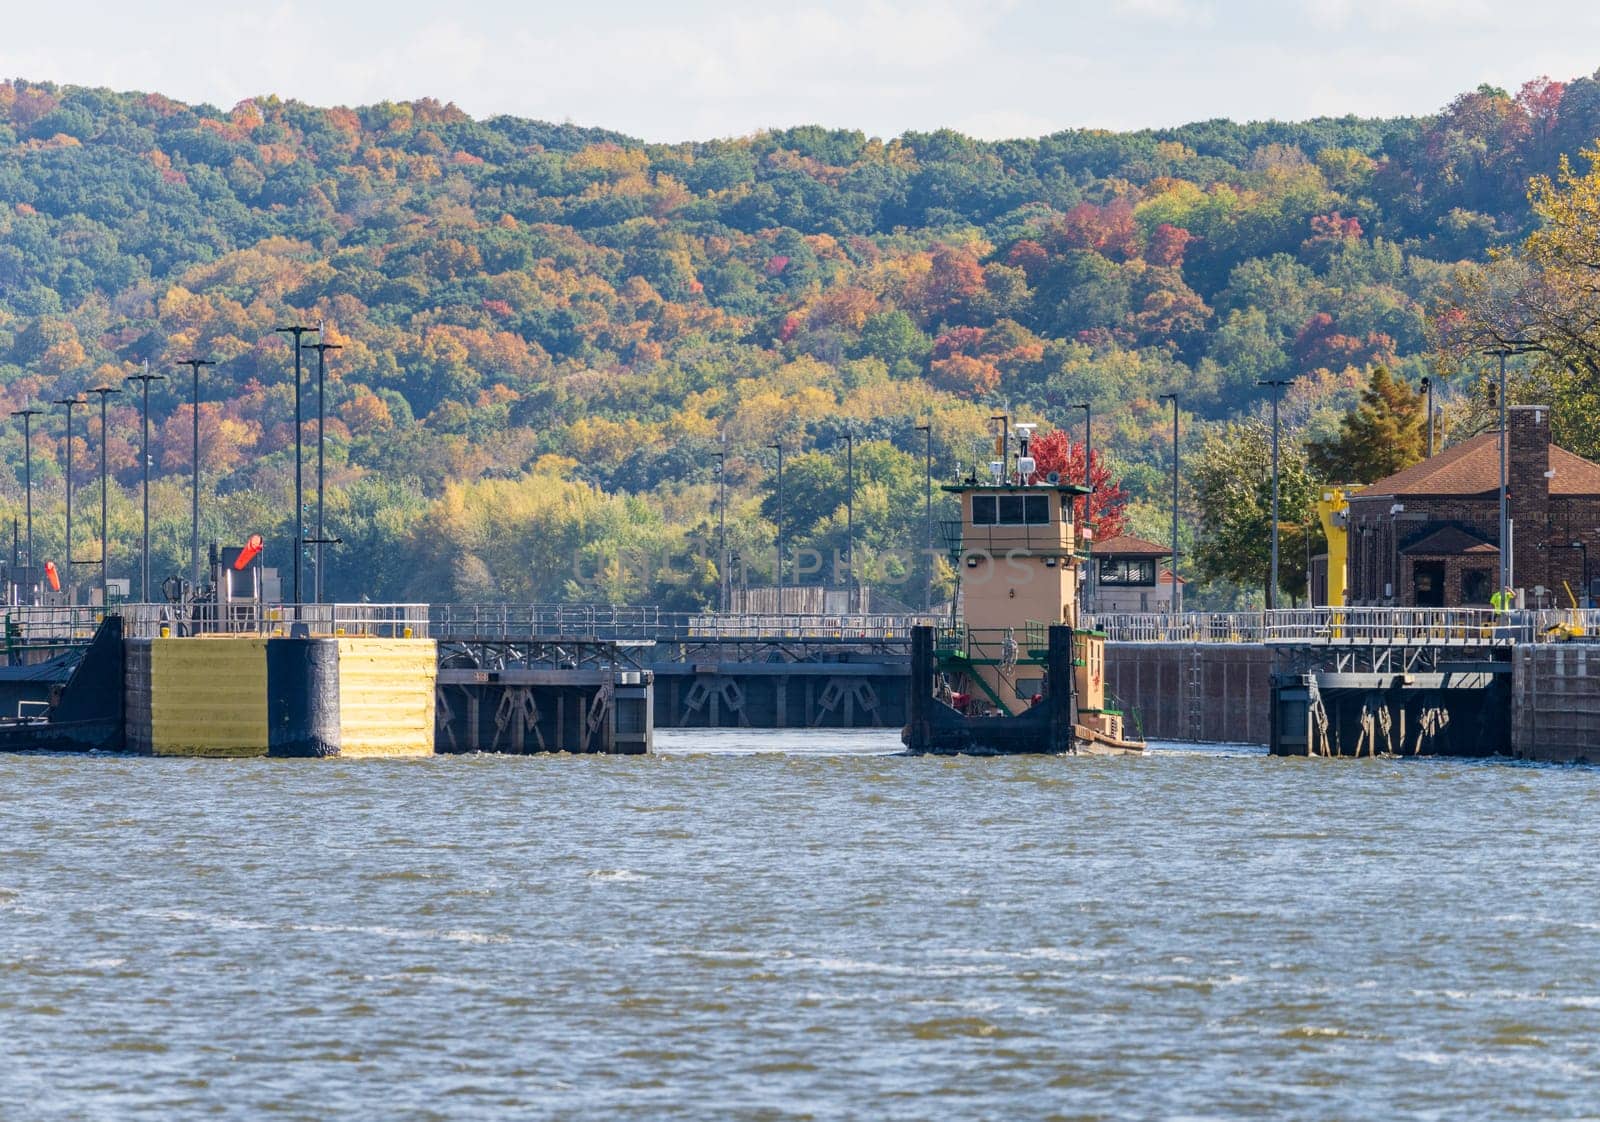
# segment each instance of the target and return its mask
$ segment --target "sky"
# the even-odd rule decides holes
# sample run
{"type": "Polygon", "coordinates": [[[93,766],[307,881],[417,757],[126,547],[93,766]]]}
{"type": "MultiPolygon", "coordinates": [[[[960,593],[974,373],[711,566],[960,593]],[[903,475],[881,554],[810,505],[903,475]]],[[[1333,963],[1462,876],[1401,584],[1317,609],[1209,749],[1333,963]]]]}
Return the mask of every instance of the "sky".
{"type": "Polygon", "coordinates": [[[794,0],[790,3],[615,0],[255,0],[147,0],[65,3],[7,4],[0,36],[0,77],[157,92],[226,109],[246,98],[268,93],[325,106],[433,97],[480,117],[507,114],[607,128],[650,141],[709,139],[801,124],[854,128],[879,137],[947,127],[988,139],[1041,135],[1063,129],[1160,127],[1209,118],[1298,119],[1321,115],[1415,115],[1436,112],[1457,94],[1486,82],[1513,90],[1532,77],[1573,78],[1600,70],[1600,5],[1590,0],[928,0],[794,0]]]}

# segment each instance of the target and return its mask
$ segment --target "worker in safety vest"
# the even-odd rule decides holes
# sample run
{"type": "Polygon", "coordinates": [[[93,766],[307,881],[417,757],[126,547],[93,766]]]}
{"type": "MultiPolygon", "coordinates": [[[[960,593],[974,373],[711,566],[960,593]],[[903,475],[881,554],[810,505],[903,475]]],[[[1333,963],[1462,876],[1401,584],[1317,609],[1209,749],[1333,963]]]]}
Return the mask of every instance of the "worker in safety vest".
{"type": "Polygon", "coordinates": [[[1515,594],[1511,588],[1505,588],[1491,595],[1490,600],[1491,608],[1498,614],[1508,613],[1514,605],[1515,594]]]}

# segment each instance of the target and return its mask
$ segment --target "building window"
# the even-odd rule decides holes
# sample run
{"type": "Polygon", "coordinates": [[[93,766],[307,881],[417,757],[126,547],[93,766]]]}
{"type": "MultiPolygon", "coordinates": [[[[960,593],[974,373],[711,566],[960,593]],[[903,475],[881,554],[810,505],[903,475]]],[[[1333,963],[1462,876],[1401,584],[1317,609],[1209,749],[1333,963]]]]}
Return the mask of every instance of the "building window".
{"type": "Polygon", "coordinates": [[[1490,603],[1494,580],[1493,573],[1486,569],[1471,569],[1463,571],[1461,579],[1461,601],[1463,605],[1486,605],[1490,603]]]}
{"type": "Polygon", "coordinates": [[[996,496],[975,495],[972,499],[972,521],[974,525],[993,525],[996,521],[996,496]]]}
{"type": "Polygon", "coordinates": [[[1145,560],[1113,557],[1099,558],[1098,581],[1103,586],[1138,586],[1153,587],[1156,582],[1156,562],[1152,559],[1145,560]]]}

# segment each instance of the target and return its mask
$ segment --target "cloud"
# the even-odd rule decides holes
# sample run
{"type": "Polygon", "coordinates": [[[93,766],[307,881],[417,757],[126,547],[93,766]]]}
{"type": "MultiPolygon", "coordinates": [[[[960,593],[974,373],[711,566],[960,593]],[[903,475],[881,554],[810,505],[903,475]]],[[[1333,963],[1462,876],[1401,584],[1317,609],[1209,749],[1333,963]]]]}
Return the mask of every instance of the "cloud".
{"type": "Polygon", "coordinates": [[[1212,4],[1199,0],[1113,0],[1112,9],[1117,15],[1177,26],[1194,27],[1209,25],[1213,21],[1215,14],[1212,4]]]}

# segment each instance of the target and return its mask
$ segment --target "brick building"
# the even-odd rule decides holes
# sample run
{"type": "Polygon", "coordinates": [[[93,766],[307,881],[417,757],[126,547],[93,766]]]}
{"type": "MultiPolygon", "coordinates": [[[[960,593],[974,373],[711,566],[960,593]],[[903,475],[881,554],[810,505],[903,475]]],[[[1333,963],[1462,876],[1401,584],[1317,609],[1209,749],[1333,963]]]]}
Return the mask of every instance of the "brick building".
{"type": "MultiPolygon", "coordinates": [[[[1474,437],[1349,495],[1348,581],[1350,605],[1487,606],[1497,583],[1500,559],[1499,524],[1499,430],[1474,437]]],[[[1513,586],[1524,591],[1526,604],[1568,605],[1566,586],[1582,600],[1585,580],[1600,574],[1600,467],[1550,443],[1548,406],[1520,406],[1507,410],[1509,435],[1507,471],[1513,586]]]]}

